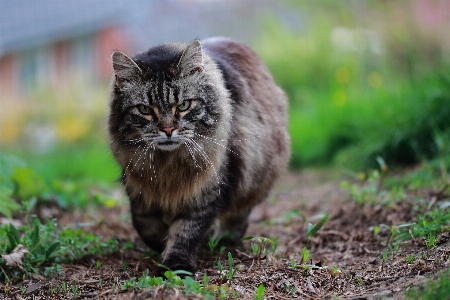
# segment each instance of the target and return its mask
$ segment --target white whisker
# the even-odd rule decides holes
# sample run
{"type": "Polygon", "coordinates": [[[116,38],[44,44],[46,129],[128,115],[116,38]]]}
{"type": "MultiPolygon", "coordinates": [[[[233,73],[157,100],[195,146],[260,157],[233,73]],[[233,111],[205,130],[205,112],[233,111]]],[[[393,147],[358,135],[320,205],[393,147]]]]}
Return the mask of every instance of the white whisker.
{"type": "Polygon", "coordinates": [[[194,162],[194,164],[196,168],[200,168],[202,171],[203,169],[199,164],[196,158],[195,157],[195,153],[192,151],[195,151],[191,148],[190,143],[184,143],[185,146],[194,162]]]}
{"type": "Polygon", "coordinates": [[[202,159],[206,162],[205,163],[209,164],[213,171],[217,180],[217,183],[220,184],[220,178],[215,167],[213,163],[210,159],[206,153],[202,148],[195,140],[191,139],[187,139],[193,147],[193,149],[197,151],[202,159]]]}
{"type": "Polygon", "coordinates": [[[200,137],[207,141],[208,141],[223,148],[236,155],[237,156],[243,158],[240,155],[226,146],[218,142],[219,141],[225,141],[223,140],[219,140],[196,133],[194,133],[195,135],[200,137]]]}

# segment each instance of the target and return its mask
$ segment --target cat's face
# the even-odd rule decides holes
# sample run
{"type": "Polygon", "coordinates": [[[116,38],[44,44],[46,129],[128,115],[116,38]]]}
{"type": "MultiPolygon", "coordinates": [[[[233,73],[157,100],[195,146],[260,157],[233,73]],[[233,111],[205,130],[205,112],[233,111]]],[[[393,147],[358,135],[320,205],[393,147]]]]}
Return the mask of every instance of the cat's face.
{"type": "Polygon", "coordinates": [[[133,60],[121,52],[114,52],[112,57],[115,76],[114,86],[115,98],[111,106],[111,114],[116,116],[113,121],[117,132],[113,134],[119,143],[130,145],[146,144],[145,148],[167,151],[174,151],[184,144],[187,151],[198,148],[202,141],[207,137],[212,137],[217,128],[217,124],[220,117],[220,109],[214,84],[208,81],[201,46],[198,41],[194,41],[185,48],[177,51],[173,48],[152,49],[137,56],[133,60]]]}

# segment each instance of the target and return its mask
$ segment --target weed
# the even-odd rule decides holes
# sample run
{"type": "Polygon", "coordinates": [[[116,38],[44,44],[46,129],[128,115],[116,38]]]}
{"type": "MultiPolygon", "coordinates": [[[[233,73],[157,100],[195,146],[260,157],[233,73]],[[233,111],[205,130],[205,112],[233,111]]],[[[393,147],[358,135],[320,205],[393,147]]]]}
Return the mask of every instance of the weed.
{"type": "Polygon", "coordinates": [[[426,283],[424,287],[420,288],[414,288],[406,291],[406,295],[408,299],[432,300],[437,299],[447,299],[450,294],[450,271],[447,271],[439,276],[439,280],[430,280],[426,283]]]}
{"type": "Polygon", "coordinates": [[[214,239],[210,236],[208,236],[208,241],[209,249],[210,247],[211,256],[214,256],[214,251],[218,245],[222,237],[220,236],[215,239],[214,239]]]}
{"type": "Polygon", "coordinates": [[[296,290],[297,290],[295,285],[291,285],[285,282],[283,283],[283,287],[285,291],[289,296],[293,296],[295,294],[296,290]]]}
{"type": "Polygon", "coordinates": [[[203,275],[203,287],[207,287],[209,283],[209,278],[205,272],[203,275]]]}
{"type": "Polygon", "coordinates": [[[436,246],[437,242],[437,238],[435,234],[429,233],[426,240],[426,244],[427,250],[429,250],[436,246]]]}
{"type": "Polygon", "coordinates": [[[318,223],[314,226],[310,223],[308,224],[307,233],[308,242],[314,234],[316,234],[325,223],[327,220],[329,216],[329,214],[325,214],[318,223]]]}
{"type": "Polygon", "coordinates": [[[264,298],[265,288],[263,284],[260,284],[257,288],[255,294],[255,300],[262,300],[264,298]]]}
{"type": "Polygon", "coordinates": [[[381,268],[384,269],[388,258],[389,253],[389,249],[385,249],[381,255],[382,265],[381,263],[381,268]]]}
{"type": "MultiPolygon", "coordinates": [[[[264,256],[269,254],[265,252],[266,248],[266,245],[269,244],[273,245],[274,243],[271,239],[260,237],[259,237],[248,236],[241,239],[242,240],[248,240],[251,242],[252,252],[257,255],[258,260],[261,260],[264,256]]],[[[275,248],[270,248],[273,249],[275,248]]]]}
{"type": "Polygon", "coordinates": [[[54,273],[59,273],[61,270],[58,264],[75,261],[85,255],[109,254],[118,250],[117,241],[113,239],[102,241],[100,237],[94,235],[86,232],[82,229],[65,228],[60,231],[56,230],[57,224],[55,219],[48,219],[46,223],[42,224],[37,218],[33,218],[28,224],[16,228],[12,224],[0,226],[0,254],[8,254],[18,250],[19,245],[22,245],[23,253],[27,252],[27,255],[22,255],[22,265],[12,266],[6,266],[0,260],[0,264],[5,272],[0,276],[11,276],[15,277],[20,276],[22,267],[26,275],[30,272],[39,273],[39,267],[48,263],[56,263],[51,267],[47,267],[44,271],[44,275],[50,275],[54,273]]]}
{"type": "Polygon", "coordinates": [[[374,235],[378,235],[379,233],[379,229],[380,231],[379,226],[374,226],[373,232],[374,230],[374,235]]]}
{"type": "Polygon", "coordinates": [[[339,271],[340,273],[338,266],[334,266],[331,271],[331,274],[333,277],[337,275],[338,273],[339,271]]]}
{"type": "Polygon", "coordinates": [[[134,286],[136,281],[136,277],[133,277],[128,280],[122,285],[120,286],[121,290],[127,290],[134,286]]]}
{"type": "Polygon", "coordinates": [[[295,260],[296,256],[296,253],[294,253],[294,256],[291,260],[290,264],[292,269],[295,269],[296,268],[296,264],[295,260]]]}
{"type": "Polygon", "coordinates": [[[302,252],[302,258],[301,262],[302,264],[306,264],[309,257],[309,252],[306,247],[303,247],[302,252]]]}
{"type": "Polygon", "coordinates": [[[78,287],[74,281],[71,286],[71,290],[74,297],[77,297],[81,293],[78,287]]]}

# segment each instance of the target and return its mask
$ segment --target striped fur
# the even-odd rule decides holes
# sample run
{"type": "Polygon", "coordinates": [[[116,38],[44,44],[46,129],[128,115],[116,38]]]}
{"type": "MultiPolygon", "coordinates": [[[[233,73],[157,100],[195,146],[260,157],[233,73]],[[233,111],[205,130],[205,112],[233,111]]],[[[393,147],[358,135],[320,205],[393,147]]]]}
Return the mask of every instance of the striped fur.
{"type": "Polygon", "coordinates": [[[247,226],[247,218],[252,208],[266,197],[280,173],[285,169],[289,155],[290,141],[287,129],[287,100],[280,88],[276,86],[268,70],[254,52],[244,45],[226,38],[212,38],[201,42],[196,40],[187,45],[181,44],[166,44],[154,47],[131,58],[120,52],[113,52],[112,59],[115,75],[110,86],[110,107],[109,130],[113,155],[123,168],[123,182],[130,200],[133,223],[137,231],[149,247],[162,252],[162,263],[171,269],[195,270],[197,253],[206,236],[214,230],[218,236],[232,231],[234,240],[241,238],[247,226]]]}

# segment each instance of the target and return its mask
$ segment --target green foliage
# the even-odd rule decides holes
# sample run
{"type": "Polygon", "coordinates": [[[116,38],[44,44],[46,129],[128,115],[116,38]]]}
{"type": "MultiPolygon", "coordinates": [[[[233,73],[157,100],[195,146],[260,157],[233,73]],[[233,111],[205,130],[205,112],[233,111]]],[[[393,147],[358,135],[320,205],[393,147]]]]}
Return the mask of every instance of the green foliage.
{"type": "Polygon", "coordinates": [[[293,147],[292,166],[334,163],[355,170],[376,167],[376,156],[384,156],[388,165],[409,164],[450,151],[444,144],[450,137],[450,84],[449,61],[441,52],[442,45],[422,31],[414,18],[413,5],[400,6],[379,2],[368,4],[363,24],[358,13],[361,7],[351,1],[330,5],[330,1],[292,1],[292,10],[301,11],[301,31],[273,19],[266,21],[264,34],[254,47],[268,65],[276,80],[288,94],[290,100],[289,125],[293,147]],[[393,16],[383,26],[379,26],[379,15],[396,15],[401,9],[405,18],[400,21],[393,16]]]}
{"type": "Polygon", "coordinates": [[[309,252],[306,247],[303,247],[302,252],[302,262],[303,264],[307,264],[307,263],[309,256],[309,252]]]}
{"type": "Polygon", "coordinates": [[[10,218],[12,217],[12,213],[19,210],[20,207],[13,198],[14,195],[15,185],[12,177],[17,167],[18,168],[24,168],[24,162],[15,157],[2,154],[0,157],[0,213],[10,218]]]}
{"type": "Polygon", "coordinates": [[[260,300],[264,299],[265,288],[263,284],[260,284],[256,290],[255,296],[255,300],[260,300]]]}
{"type": "Polygon", "coordinates": [[[220,236],[215,239],[214,239],[210,236],[208,236],[208,243],[212,257],[214,254],[214,252],[220,241],[222,237],[220,236]]]}
{"type": "Polygon", "coordinates": [[[450,212],[449,208],[445,206],[431,209],[431,206],[420,197],[406,197],[406,191],[433,187],[438,190],[437,194],[443,194],[448,187],[447,170],[442,174],[441,162],[445,160],[445,164],[450,155],[438,158],[425,164],[404,176],[388,177],[386,171],[372,171],[366,180],[364,174],[358,178],[365,180],[359,183],[342,182],[341,187],[349,192],[352,199],[361,205],[372,204],[382,204],[388,206],[400,200],[409,201],[414,208],[415,214],[415,218],[414,222],[388,225],[382,224],[374,227],[374,235],[379,235],[381,228],[388,229],[388,235],[386,243],[393,255],[397,252],[399,242],[413,238],[420,238],[424,239],[428,250],[436,245],[439,234],[450,231],[450,212]]]}
{"type": "Polygon", "coordinates": [[[81,180],[75,180],[69,179],[63,180],[54,178],[49,181],[45,180],[32,169],[28,167],[23,161],[13,156],[3,155],[0,158],[0,212],[11,219],[13,212],[17,212],[28,204],[28,210],[39,202],[43,203],[56,202],[60,208],[64,209],[83,208],[93,204],[99,205],[104,204],[109,205],[113,205],[117,202],[106,194],[107,188],[111,189],[112,185],[104,182],[85,179],[81,180]],[[22,202],[22,206],[18,204],[18,200],[22,202]]]}
{"type": "MultiPolygon", "coordinates": [[[[258,261],[269,254],[266,250],[269,250],[266,248],[267,244],[273,245],[278,243],[277,239],[275,244],[270,238],[260,237],[248,236],[241,239],[242,241],[249,240],[251,243],[251,247],[253,254],[257,255],[258,261]]],[[[276,247],[271,247],[270,249],[273,254],[276,250],[276,247]]]]}
{"type": "Polygon", "coordinates": [[[307,234],[308,242],[314,234],[316,234],[325,223],[327,220],[329,216],[329,214],[325,214],[318,223],[314,226],[310,223],[309,222],[307,230],[307,234]]]}
{"type": "Polygon", "coordinates": [[[234,264],[232,256],[230,252],[228,252],[228,263],[229,267],[228,274],[228,280],[231,281],[234,277],[236,273],[239,269],[239,266],[235,266],[234,268],[234,264]]]}
{"type": "Polygon", "coordinates": [[[433,209],[417,216],[417,220],[415,225],[412,230],[413,237],[426,237],[430,240],[432,236],[436,236],[440,233],[450,231],[450,211],[441,209],[433,209]]]}
{"type": "Polygon", "coordinates": [[[413,288],[406,291],[406,295],[408,299],[430,300],[441,299],[448,299],[450,292],[450,271],[447,271],[439,276],[439,280],[431,280],[426,283],[425,286],[418,288],[413,288]]]}
{"type": "Polygon", "coordinates": [[[59,230],[55,219],[48,219],[43,225],[37,218],[33,218],[30,223],[16,228],[12,224],[0,226],[0,254],[4,257],[17,252],[20,247],[24,247],[26,254],[21,256],[21,261],[22,265],[6,265],[5,260],[1,261],[2,269],[1,277],[19,276],[20,272],[31,273],[40,273],[40,267],[46,265],[53,264],[53,267],[46,267],[44,274],[49,275],[53,273],[59,273],[60,269],[56,264],[72,262],[86,255],[106,255],[118,251],[117,240],[111,239],[104,241],[99,237],[80,229],[67,228],[59,230]]]}
{"type": "Polygon", "coordinates": [[[208,285],[209,279],[206,274],[204,274],[202,284],[189,276],[182,278],[178,275],[192,275],[192,273],[181,270],[174,271],[168,270],[164,273],[165,279],[161,277],[153,277],[148,275],[149,273],[147,268],[139,278],[133,277],[126,281],[120,285],[120,290],[139,289],[149,288],[158,286],[166,288],[180,289],[187,297],[199,295],[206,299],[224,298],[228,295],[232,295],[230,289],[224,285],[218,286],[212,285],[208,285]]]}
{"type": "Polygon", "coordinates": [[[347,181],[342,181],[340,185],[341,188],[347,191],[355,202],[362,204],[368,203],[373,204],[392,204],[397,202],[405,197],[404,190],[402,186],[396,185],[392,186],[390,190],[382,189],[385,177],[384,171],[374,170],[370,172],[366,180],[366,175],[363,173],[360,174],[362,181],[358,183],[351,183],[347,181]]]}

